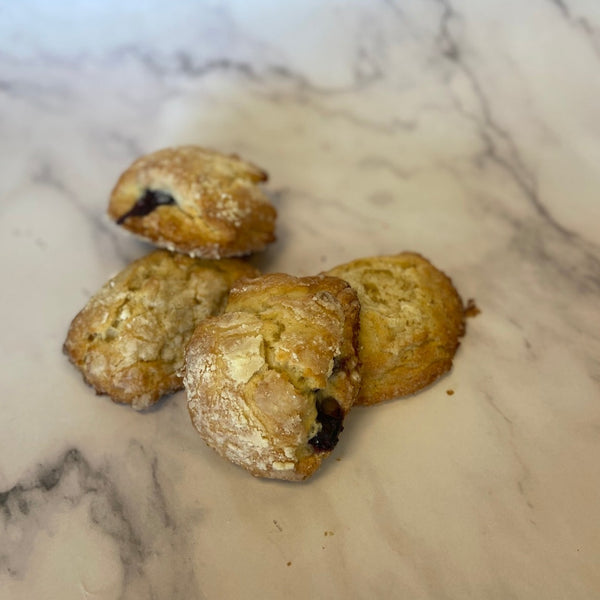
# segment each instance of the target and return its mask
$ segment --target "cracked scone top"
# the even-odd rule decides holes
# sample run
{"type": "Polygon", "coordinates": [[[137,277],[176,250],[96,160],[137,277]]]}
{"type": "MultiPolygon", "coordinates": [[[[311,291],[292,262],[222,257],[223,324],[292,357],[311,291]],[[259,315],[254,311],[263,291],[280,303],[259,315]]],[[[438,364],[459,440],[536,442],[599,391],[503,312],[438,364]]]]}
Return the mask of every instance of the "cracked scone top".
{"type": "Polygon", "coordinates": [[[369,405],[416,392],[432,383],[450,369],[461,337],[465,331],[464,311],[462,301],[450,278],[418,253],[404,252],[390,256],[378,256],[358,259],[329,270],[327,274],[345,279],[356,291],[361,304],[359,346],[362,382],[357,404],[369,405]]]}
{"type": "Polygon", "coordinates": [[[86,382],[93,386],[98,394],[108,394],[114,402],[130,404],[136,409],[145,409],[155,403],[160,397],[184,387],[178,371],[183,365],[184,348],[195,327],[201,320],[222,310],[229,290],[233,282],[241,277],[251,277],[258,274],[255,268],[238,259],[225,259],[218,261],[199,259],[162,250],[157,250],[132,263],[102,287],[72,321],[64,345],[64,350],[71,361],[82,373],[86,382]]]}
{"type": "Polygon", "coordinates": [[[313,473],[337,443],[344,418],[354,403],[360,382],[356,347],[358,328],[359,305],[355,292],[341,279],[323,276],[299,278],[283,274],[269,274],[233,285],[224,314],[203,321],[197,328],[187,348],[184,379],[190,414],[194,425],[206,443],[224,457],[246,469],[256,476],[288,480],[303,480],[313,473]]]}
{"type": "Polygon", "coordinates": [[[122,174],[112,192],[107,213],[117,224],[161,247],[199,257],[216,258],[246,255],[263,249],[276,238],[274,234],[276,211],[258,185],[269,178],[264,171],[234,155],[227,155],[195,146],[182,146],[166,148],[139,158],[122,174]]]}

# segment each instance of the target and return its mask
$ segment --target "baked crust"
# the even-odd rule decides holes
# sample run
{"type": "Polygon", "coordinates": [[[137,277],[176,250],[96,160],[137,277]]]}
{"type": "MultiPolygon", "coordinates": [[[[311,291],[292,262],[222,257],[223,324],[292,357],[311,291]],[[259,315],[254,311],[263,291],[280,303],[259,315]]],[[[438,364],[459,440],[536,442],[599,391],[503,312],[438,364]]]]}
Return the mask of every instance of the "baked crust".
{"type": "Polygon", "coordinates": [[[182,388],[182,380],[177,371],[183,366],[184,348],[198,322],[223,309],[228,291],[235,279],[259,275],[257,270],[240,259],[225,259],[218,261],[199,259],[162,250],[157,250],[132,263],[102,287],[72,321],[64,345],[64,352],[98,394],[108,394],[114,402],[130,404],[137,410],[148,408],[164,395],[182,388]]]}
{"type": "Polygon", "coordinates": [[[257,184],[267,180],[267,173],[235,155],[227,155],[195,146],[190,145],[163,149],[137,159],[121,176],[111,194],[108,209],[110,218],[131,232],[148,240],[158,246],[198,257],[215,258],[245,255],[263,249],[276,238],[274,234],[276,211],[257,184]],[[147,193],[156,194],[148,201],[147,193]]]}
{"type": "Polygon", "coordinates": [[[359,344],[359,355],[362,365],[362,383],[357,404],[369,405],[416,392],[430,384],[449,370],[465,328],[463,303],[451,280],[421,255],[409,251],[392,256],[382,256],[358,259],[331,269],[326,273],[344,279],[356,290],[361,304],[359,344]]]}
{"type": "Polygon", "coordinates": [[[296,481],[305,479],[316,471],[335,445],[344,418],[354,403],[360,384],[357,354],[357,333],[360,306],[355,292],[343,280],[325,276],[299,278],[283,274],[269,274],[233,285],[224,314],[201,322],[187,345],[184,381],[192,422],[206,443],[224,457],[248,470],[255,476],[296,481]]]}

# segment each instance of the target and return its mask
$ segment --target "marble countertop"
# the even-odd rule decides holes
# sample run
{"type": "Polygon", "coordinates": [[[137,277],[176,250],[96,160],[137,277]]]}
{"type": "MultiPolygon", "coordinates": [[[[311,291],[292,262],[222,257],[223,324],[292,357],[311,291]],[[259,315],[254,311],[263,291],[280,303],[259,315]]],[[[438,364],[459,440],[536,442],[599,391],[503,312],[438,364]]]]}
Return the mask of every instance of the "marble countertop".
{"type": "Polygon", "coordinates": [[[468,0],[279,2],[230,0],[196,1],[48,2],[25,0],[0,5],[0,190],[2,409],[0,424],[0,595],[1,599],[220,599],[229,598],[592,599],[600,596],[600,4],[591,0],[476,1],[468,0]],[[115,228],[105,217],[108,195],[119,174],[140,154],[184,142],[241,154],[269,171],[268,191],[278,211],[277,242],[256,260],[263,270],[308,275],[357,257],[414,249],[450,275],[464,299],[474,298],[482,313],[469,322],[451,374],[417,395],[353,411],[334,456],[315,477],[301,485],[255,479],[210,451],[191,427],[183,391],[143,414],[94,395],[60,351],[70,319],[106,280],[150,248],[115,228]]]}

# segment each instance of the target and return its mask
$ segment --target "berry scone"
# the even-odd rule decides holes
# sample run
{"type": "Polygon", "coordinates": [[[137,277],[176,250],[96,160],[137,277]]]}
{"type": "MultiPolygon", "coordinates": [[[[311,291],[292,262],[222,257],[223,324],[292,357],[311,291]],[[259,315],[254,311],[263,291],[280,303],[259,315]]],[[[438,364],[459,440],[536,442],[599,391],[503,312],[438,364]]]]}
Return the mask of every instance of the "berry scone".
{"type": "Polygon", "coordinates": [[[161,250],[157,250],[132,263],[102,287],[72,321],[63,348],[69,359],[82,373],[85,380],[100,394],[108,394],[114,402],[130,404],[138,410],[150,407],[164,395],[182,388],[182,380],[178,372],[184,362],[184,348],[197,324],[207,317],[220,312],[223,308],[231,285],[241,277],[252,277],[259,274],[256,269],[240,259],[206,260],[161,250]]]}
{"type": "Polygon", "coordinates": [[[232,289],[224,313],[200,323],[187,346],[184,380],[192,422],[206,443],[224,457],[256,476],[295,481],[306,479],[315,472],[337,444],[345,417],[354,403],[360,384],[357,353],[357,339],[360,307],[356,294],[349,285],[340,279],[328,276],[300,277],[276,273],[238,282],[232,289]]]}
{"type": "Polygon", "coordinates": [[[361,258],[331,269],[326,274],[344,279],[355,289],[361,304],[359,346],[362,382],[357,404],[368,405],[414,393],[432,383],[451,368],[460,338],[466,329],[463,303],[451,280],[421,255],[409,251],[395,255],[361,258]]]}
{"type": "Polygon", "coordinates": [[[266,172],[236,155],[228,155],[196,146],[180,146],[161,150],[139,158],[121,175],[111,194],[108,209],[108,216],[119,225],[160,247],[202,258],[216,258],[246,255],[263,249],[274,240],[276,210],[258,185],[268,179],[266,172]]]}

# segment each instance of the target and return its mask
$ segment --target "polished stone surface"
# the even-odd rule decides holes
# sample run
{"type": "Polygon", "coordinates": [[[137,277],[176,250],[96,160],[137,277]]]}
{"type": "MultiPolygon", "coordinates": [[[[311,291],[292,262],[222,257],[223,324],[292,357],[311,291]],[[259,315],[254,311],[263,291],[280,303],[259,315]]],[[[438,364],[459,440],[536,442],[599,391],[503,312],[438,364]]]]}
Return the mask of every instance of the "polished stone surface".
{"type": "Polygon", "coordinates": [[[591,0],[476,1],[470,0],[277,2],[232,0],[195,2],[48,2],[27,0],[0,4],[0,195],[2,406],[0,425],[0,593],[2,600],[41,598],[155,599],[230,598],[592,599],[600,597],[600,48],[600,4],[591,0]],[[60,351],[68,324],[87,299],[114,273],[150,249],[106,220],[107,197],[119,174],[140,154],[185,142],[240,154],[265,168],[271,175],[267,190],[278,210],[278,242],[255,260],[264,270],[308,275],[356,257],[410,250],[421,252],[451,276],[464,299],[474,298],[482,313],[471,320],[451,374],[415,396],[352,412],[333,456],[314,478],[300,485],[257,480],[207,449],[190,424],[183,391],[143,415],[94,395],[60,351]]]}

